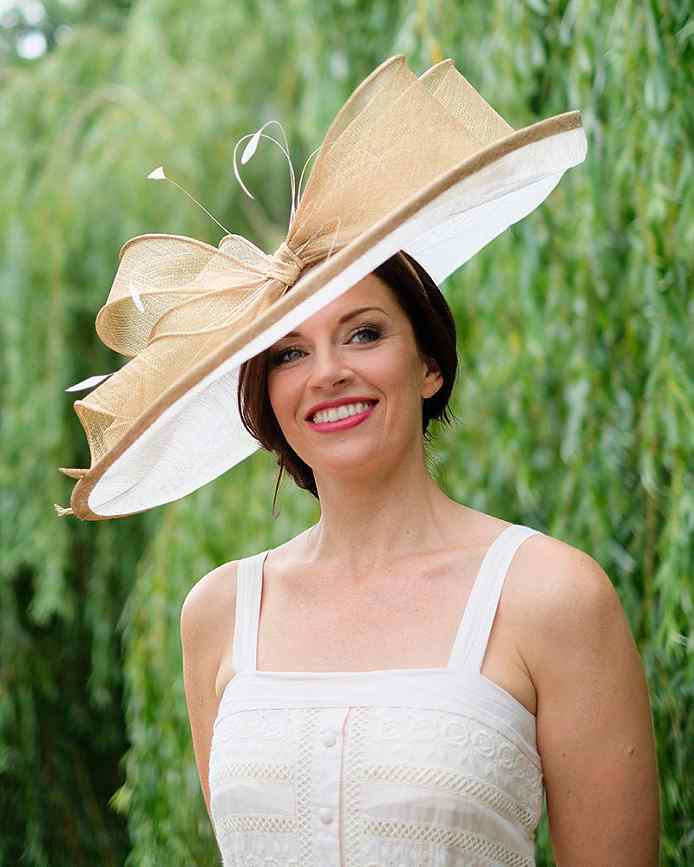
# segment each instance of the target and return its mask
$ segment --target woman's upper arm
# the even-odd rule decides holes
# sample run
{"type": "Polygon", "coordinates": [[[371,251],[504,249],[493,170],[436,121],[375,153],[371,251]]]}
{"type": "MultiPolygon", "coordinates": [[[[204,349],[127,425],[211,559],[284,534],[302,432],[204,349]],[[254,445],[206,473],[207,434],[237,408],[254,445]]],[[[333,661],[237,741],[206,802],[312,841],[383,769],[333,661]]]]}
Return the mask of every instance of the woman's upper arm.
{"type": "Polygon", "coordinates": [[[660,797],[655,743],[647,684],[642,662],[619,597],[608,576],[589,555],[550,537],[544,537],[534,553],[535,573],[527,585],[536,598],[529,608],[533,629],[523,655],[537,691],[537,744],[542,761],[550,832],[558,867],[657,867],[659,860],[660,828],[660,797]]]}
{"type": "Polygon", "coordinates": [[[190,589],[181,607],[180,626],[184,688],[195,758],[206,808],[211,819],[210,797],[208,780],[209,762],[213,725],[219,704],[215,686],[222,653],[233,637],[236,590],[236,562],[230,562],[216,568],[202,578],[190,589]]]}

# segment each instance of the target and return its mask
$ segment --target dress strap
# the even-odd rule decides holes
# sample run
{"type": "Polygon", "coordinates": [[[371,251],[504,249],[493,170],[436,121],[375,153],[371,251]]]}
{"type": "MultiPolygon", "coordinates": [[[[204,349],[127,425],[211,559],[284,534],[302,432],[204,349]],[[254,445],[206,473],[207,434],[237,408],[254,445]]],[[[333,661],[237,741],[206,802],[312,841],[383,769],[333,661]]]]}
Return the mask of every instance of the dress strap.
{"type": "Polygon", "coordinates": [[[507,571],[516,551],[523,541],[533,535],[542,534],[538,530],[519,524],[513,524],[503,529],[485,553],[477,576],[468,599],[450,659],[449,668],[470,671],[476,674],[480,672],[507,571]]]}
{"type": "Polygon", "coordinates": [[[255,671],[257,662],[257,648],[262,582],[262,567],[267,550],[254,555],[240,559],[237,564],[237,576],[235,620],[232,654],[232,668],[235,673],[243,671],[255,671]]]}

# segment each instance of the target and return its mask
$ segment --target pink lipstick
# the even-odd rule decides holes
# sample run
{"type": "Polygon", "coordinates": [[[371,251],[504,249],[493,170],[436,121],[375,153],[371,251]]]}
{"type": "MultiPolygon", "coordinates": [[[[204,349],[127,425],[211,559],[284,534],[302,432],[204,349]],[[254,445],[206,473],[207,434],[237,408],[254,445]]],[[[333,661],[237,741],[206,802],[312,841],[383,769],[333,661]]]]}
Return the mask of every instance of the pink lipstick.
{"type": "Polygon", "coordinates": [[[311,428],[319,432],[337,432],[360,424],[370,416],[377,404],[373,404],[363,411],[354,415],[336,421],[316,422],[308,420],[308,423],[311,428]]]}

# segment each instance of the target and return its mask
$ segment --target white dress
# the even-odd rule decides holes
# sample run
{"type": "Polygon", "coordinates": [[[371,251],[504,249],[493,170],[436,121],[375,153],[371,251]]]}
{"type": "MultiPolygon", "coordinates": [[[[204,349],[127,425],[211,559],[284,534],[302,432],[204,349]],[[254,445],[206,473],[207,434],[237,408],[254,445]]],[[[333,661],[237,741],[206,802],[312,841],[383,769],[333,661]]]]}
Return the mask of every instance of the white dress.
{"type": "Polygon", "coordinates": [[[232,668],[236,673],[223,691],[213,729],[209,768],[210,803],[214,829],[224,867],[485,867],[534,867],[534,835],[542,813],[544,792],[541,762],[536,746],[535,716],[504,689],[479,673],[507,571],[518,545],[538,531],[522,525],[506,526],[486,552],[471,591],[447,667],[346,672],[256,672],[256,657],[263,563],[268,550],[240,560],[238,565],[236,615],[232,668]]]}

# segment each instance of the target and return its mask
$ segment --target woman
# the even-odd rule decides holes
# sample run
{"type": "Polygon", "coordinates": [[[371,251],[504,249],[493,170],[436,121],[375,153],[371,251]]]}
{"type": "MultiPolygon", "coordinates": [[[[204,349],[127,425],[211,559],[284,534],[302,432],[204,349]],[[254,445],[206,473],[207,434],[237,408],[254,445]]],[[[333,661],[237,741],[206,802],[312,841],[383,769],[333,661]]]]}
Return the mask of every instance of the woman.
{"type": "Polygon", "coordinates": [[[399,253],[244,367],[239,384],[247,427],[295,479],[320,500],[319,522],[275,549],[219,566],[196,583],[180,612],[185,689],[200,783],[225,863],[287,865],[534,864],[533,841],[545,789],[552,842],[560,867],[654,867],[658,864],[659,822],[658,780],[648,694],[642,665],[617,594],[608,576],[590,556],[554,538],[455,502],[443,493],[427,471],[424,446],[430,419],[444,419],[456,371],[454,320],[433,279],[410,257],[399,253]],[[349,407],[337,421],[323,407],[337,403],[349,407]]]}

